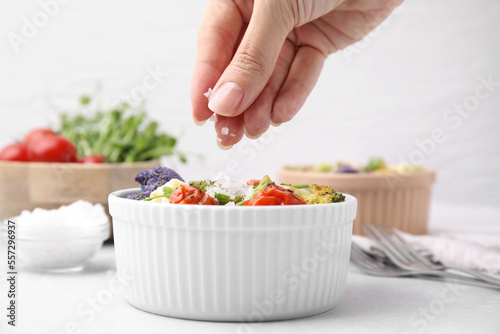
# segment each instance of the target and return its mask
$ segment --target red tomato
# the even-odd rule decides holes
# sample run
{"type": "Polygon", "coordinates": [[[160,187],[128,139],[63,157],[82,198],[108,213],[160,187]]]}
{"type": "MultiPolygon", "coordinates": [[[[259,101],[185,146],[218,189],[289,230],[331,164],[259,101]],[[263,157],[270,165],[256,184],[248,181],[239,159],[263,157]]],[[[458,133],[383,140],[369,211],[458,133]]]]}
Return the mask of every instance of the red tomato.
{"type": "Polygon", "coordinates": [[[24,144],[27,146],[32,142],[30,141],[35,141],[41,138],[46,136],[50,136],[54,135],[53,131],[51,129],[45,128],[37,128],[32,130],[25,136],[24,140],[24,144]]]}
{"type": "Polygon", "coordinates": [[[15,143],[5,146],[0,152],[0,160],[17,161],[29,161],[28,156],[27,149],[25,145],[21,143],[15,143]]]}
{"type": "Polygon", "coordinates": [[[288,205],[307,204],[303,199],[296,195],[291,191],[278,186],[274,184],[271,184],[263,190],[258,193],[255,197],[249,200],[245,201],[244,205],[247,206],[273,205],[288,205]]]}
{"type": "Polygon", "coordinates": [[[104,157],[100,155],[87,155],[89,156],[85,156],[78,162],[87,163],[103,163],[104,161],[104,157]]]}
{"type": "Polygon", "coordinates": [[[214,199],[201,190],[195,187],[189,186],[181,186],[174,191],[170,196],[170,203],[177,204],[190,204],[211,205],[218,205],[218,202],[214,199]]]}
{"type": "Polygon", "coordinates": [[[247,184],[247,185],[251,186],[255,186],[259,184],[260,184],[260,180],[259,180],[254,179],[250,180],[246,182],[247,184]]]}
{"type": "Polygon", "coordinates": [[[67,139],[58,135],[53,135],[51,136],[45,136],[37,138],[37,140],[32,141],[28,147],[28,157],[30,161],[45,162],[77,162],[77,156],[76,149],[72,143],[67,139]]]}

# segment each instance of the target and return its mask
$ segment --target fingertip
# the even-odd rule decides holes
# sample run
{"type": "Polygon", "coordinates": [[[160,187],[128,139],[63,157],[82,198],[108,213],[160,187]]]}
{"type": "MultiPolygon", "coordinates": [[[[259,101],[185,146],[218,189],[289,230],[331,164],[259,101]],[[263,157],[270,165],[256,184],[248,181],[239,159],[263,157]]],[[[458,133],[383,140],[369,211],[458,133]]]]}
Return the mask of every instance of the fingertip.
{"type": "Polygon", "coordinates": [[[289,92],[280,92],[273,106],[270,123],[273,127],[277,127],[284,123],[289,121],[296,115],[306,99],[296,99],[298,95],[292,94],[289,92]]]}
{"type": "Polygon", "coordinates": [[[228,145],[226,146],[222,144],[222,139],[220,137],[216,137],[216,142],[219,148],[223,150],[229,150],[234,146],[232,145],[228,145]]]}
{"type": "Polygon", "coordinates": [[[249,134],[246,127],[245,126],[244,132],[246,137],[253,140],[260,138],[262,134],[254,135],[249,134]]]}
{"type": "Polygon", "coordinates": [[[193,116],[193,119],[194,123],[198,126],[203,126],[206,122],[206,120],[200,121],[196,120],[193,116]]]}
{"type": "Polygon", "coordinates": [[[231,146],[237,143],[242,139],[243,135],[243,114],[235,117],[226,117],[218,115],[217,116],[215,124],[215,128],[217,135],[218,141],[221,145],[226,147],[231,146]]]}

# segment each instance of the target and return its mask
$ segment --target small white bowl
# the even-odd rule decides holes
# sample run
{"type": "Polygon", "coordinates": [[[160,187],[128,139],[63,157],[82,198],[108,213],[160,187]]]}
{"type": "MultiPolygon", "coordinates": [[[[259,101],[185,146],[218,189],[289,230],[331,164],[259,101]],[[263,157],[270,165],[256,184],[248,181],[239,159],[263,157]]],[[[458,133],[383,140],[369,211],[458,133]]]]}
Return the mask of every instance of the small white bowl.
{"type": "MultiPolygon", "coordinates": [[[[110,225],[107,219],[101,223],[84,226],[66,226],[62,227],[46,226],[42,225],[38,226],[24,226],[20,225],[15,227],[15,259],[17,268],[34,271],[58,273],[77,271],[83,269],[85,265],[101,248],[104,241],[110,236],[110,225]]],[[[0,239],[8,243],[9,237],[7,224],[9,220],[16,222],[16,217],[5,221],[0,224],[0,239]]]]}
{"type": "Polygon", "coordinates": [[[356,214],[357,202],[353,196],[346,195],[346,202],[316,205],[237,207],[186,205],[170,205],[126,199],[127,194],[139,192],[139,188],[112,192],[109,197],[109,207],[113,222],[116,257],[118,273],[127,280],[125,296],[129,303],[140,309],[161,315],[199,320],[249,322],[290,319],[322,313],[334,307],[344,293],[348,269],[353,222],[356,214]]]}

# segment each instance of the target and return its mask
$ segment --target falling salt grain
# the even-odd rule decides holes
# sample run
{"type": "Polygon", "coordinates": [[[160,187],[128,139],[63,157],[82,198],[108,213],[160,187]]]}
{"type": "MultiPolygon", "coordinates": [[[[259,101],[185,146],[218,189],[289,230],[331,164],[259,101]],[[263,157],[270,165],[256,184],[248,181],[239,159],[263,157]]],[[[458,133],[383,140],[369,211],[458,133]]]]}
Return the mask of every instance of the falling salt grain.
{"type": "Polygon", "coordinates": [[[210,97],[212,93],[213,90],[211,89],[213,88],[209,88],[207,92],[203,94],[207,99],[210,99],[210,97]]]}

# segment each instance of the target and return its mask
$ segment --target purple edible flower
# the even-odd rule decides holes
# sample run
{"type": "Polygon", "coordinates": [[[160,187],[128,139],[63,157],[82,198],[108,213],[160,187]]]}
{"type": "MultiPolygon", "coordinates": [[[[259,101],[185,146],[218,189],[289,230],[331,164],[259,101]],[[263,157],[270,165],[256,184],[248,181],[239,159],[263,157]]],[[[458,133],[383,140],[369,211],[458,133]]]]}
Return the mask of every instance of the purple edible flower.
{"type": "Polygon", "coordinates": [[[142,200],[147,196],[145,196],[141,193],[136,193],[134,194],[129,195],[125,198],[129,199],[136,200],[142,200]]]}
{"type": "Polygon", "coordinates": [[[152,192],[172,179],[178,179],[184,182],[184,180],[173,170],[167,167],[157,166],[152,169],[148,170],[143,170],[138,173],[135,179],[141,186],[141,194],[145,197],[149,197],[151,192],[152,192]]]}
{"type": "Polygon", "coordinates": [[[358,173],[360,172],[356,169],[350,166],[345,165],[339,166],[335,173],[358,173]]]}

